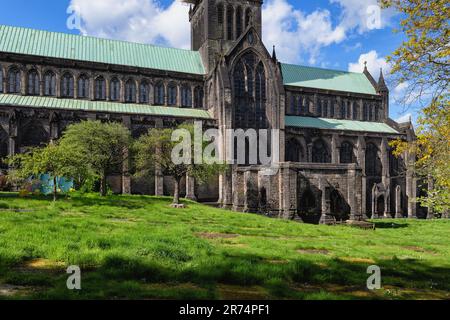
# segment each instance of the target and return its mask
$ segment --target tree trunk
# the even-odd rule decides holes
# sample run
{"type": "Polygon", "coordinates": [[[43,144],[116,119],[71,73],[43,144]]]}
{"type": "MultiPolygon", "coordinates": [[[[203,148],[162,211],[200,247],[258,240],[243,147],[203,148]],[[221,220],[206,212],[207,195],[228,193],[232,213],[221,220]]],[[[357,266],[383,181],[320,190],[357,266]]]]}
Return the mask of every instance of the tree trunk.
{"type": "Polygon", "coordinates": [[[177,204],[177,206],[180,202],[180,184],[181,180],[180,178],[176,178],[175,180],[174,191],[173,204],[177,204]]]}
{"type": "Polygon", "coordinates": [[[56,201],[57,199],[57,180],[55,175],[53,178],[53,201],[56,201]]]}
{"type": "Polygon", "coordinates": [[[101,177],[100,194],[103,198],[104,197],[107,195],[107,187],[106,176],[106,172],[104,172],[101,177]]]}

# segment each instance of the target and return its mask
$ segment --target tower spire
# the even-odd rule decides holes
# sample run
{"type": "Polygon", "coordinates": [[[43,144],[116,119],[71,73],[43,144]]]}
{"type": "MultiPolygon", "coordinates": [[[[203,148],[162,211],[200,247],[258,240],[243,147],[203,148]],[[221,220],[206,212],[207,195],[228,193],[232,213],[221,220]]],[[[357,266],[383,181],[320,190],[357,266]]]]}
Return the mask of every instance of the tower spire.
{"type": "Polygon", "coordinates": [[[273,47],[272,60],[276,62],[277,60],[276,50],[276,46],[274,44],[273,47]]]}
{"type": "Polygon", "coordinates": [[[387,91],[387,89],[388,89],[386,84],[385,81],[382,68],[380,68],[380,76],[378,82],[378,87],[379,91],[387,91]]]}

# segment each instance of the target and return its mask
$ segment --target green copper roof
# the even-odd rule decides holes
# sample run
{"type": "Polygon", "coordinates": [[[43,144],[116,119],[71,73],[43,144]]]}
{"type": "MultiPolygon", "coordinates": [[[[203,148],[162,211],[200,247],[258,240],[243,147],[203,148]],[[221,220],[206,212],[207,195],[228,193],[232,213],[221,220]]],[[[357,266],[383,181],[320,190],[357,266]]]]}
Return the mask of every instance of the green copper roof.
{"type": "Polygon", "coordinates": [[[92,37],[52,32],[16,27],[0,25],[0,52],[4,52],[56,58],[84,61],[162,70],[193,74],[205,74],[204,68],[200,54],[195,51],[167,48],[144,44],[140,44],[114,40],[110,40],[92,37]]]}
{"type": "Polygon", "coordinates": [[[63,99],[51,97],[31,96],[25,96],[6,94],[0,94],[0,105],[40,108],[69,110],[73,111],[77,110],[81,111],[104,112],[110,113],[133,114],[146,115],[165,116],[191,118],[206,119],[212,118],[206,110],[158,106],[154,106],[139,104],[120,103],[116,102],[94,101],[71,99],[63,99]]]}
{"type": "Polygon", "coordinates": [[[303,66],[287,64],[281,64],[284,85],[331,90],[356,93],[369,94],[373,95],[377,94],[374,88],[366,76],[362,73],[357,73],[325,69],[303,66]]]}
{"type": "Polygon", "coordinates": [[[366,132],[381,133],[400,134],[396,130],[384,123],[376,122],[371,122],[348,120],[331,119],[323,118],[304,117],[296,116],[286,116],[285,123],[286,127],[312,128],[334,130],[357,131],[366,132]]]}

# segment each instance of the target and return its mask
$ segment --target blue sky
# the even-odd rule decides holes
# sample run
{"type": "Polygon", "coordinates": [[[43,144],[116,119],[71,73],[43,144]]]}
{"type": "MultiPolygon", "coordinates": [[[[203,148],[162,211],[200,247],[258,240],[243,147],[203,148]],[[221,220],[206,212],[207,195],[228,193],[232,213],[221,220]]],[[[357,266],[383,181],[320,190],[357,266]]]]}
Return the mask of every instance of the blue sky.
{"type": "MultiPolygon", "coordinates": [[[[392,12],[381,12],[381,24],[374,28],[367,28],[365,18],[367,7],[376,3],[376,0],[266,0],[263,12],[263,37],[267,48],[277,44],[279,59],[285,62],[351,71],[362,71],[363,61],[367,61],[374,77],[378,79],[380,66],[389,70],[389,66],[385,63],[385,57],[400,45],[403,35],[394,33],[393,29],[398,26],[399,17],[392,12]]],[[[184,5],[175,4],[171,0],[34,0],[3,1],[0,13],[0,24],[19,26],[70,33],[83,34],[170,46],[187,48],[189,44],[189,28],[184,5]],[[70,15],[67,11],[70,5],[81,19],[80,30],[67,28],[67,21],[70,15]]],[[[398,105],[393,98],[391,102],[391,117],[395,119],[404,115],[403,108],[398,105]]],[[[391,88],[391,96],[400,96],[401,88],[391,88]]]]}

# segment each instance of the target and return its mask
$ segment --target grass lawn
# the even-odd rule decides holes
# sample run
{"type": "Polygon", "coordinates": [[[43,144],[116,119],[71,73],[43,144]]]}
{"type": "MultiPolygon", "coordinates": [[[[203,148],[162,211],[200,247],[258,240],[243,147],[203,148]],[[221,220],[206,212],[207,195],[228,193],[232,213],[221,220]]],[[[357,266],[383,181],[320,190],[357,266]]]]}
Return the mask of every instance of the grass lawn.
{"type": "Polygon", "coordinates": [[[7,299],[123,299],[397,299],[450,299],[450,221],[384,220],[377,222],[377,230],[365,230],[342,226],[317,226],[216,209],[187,201],[188,209],[171,209],[169,198],[138,196],[111,196],[103,199],[95,195],[75,195],[54,203],[47,197],[34,197],[23,199],[12,193],[0,193],[0,298],[7,299]],[[372,291],[366,290],[367,267],[374,264],[381,267],[383,289],[372,291]],[[66,287],[68,265],[79,265],[82,271],[81,290],[70,291],[66,287]]]}

